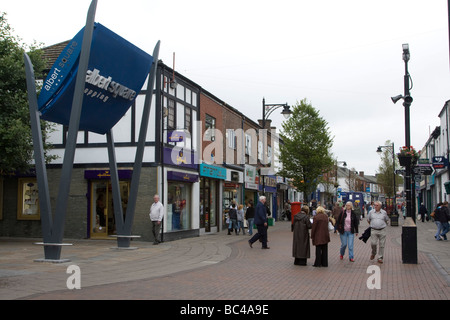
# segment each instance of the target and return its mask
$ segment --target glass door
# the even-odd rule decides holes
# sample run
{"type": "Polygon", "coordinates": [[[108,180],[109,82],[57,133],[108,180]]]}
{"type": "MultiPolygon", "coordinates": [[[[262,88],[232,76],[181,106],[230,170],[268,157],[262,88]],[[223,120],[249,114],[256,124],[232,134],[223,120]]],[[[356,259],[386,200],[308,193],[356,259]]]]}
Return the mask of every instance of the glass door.
{"type": "MultiPolygon", "coordinates": [[[[116,227],[112,191],[112,187],[110,181],[91,181],[91,201],[90,206],[91,210],[90,225],[90,236],[94,239],[102,239],[111,238],[107,236],[116,234],[116,227]]],[[[123,213],[125,216],[129,195],[129,181],[120,181],[119,186],[121,194],[122,206],[123,213]]]]}

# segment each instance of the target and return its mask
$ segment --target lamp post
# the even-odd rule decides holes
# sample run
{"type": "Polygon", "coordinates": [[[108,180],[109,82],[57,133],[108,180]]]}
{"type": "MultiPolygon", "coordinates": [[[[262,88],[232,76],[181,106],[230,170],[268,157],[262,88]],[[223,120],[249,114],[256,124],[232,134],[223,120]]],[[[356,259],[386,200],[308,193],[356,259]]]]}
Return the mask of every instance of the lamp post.
{"type": "MultiPolygon", "coordinates": [[[[274,111],[282,107],[283,107],[283,111],[281,113],[285,118],[286,119],[287,119],[291,116],[292,112],[290,109],[290,107],[287,103],[283,104],[266,104],[265,102],[265,98],[263,98],[262,103],[262,111],[263,115],[262,124],[262,129],[265,129],[266,125],[266,121],[273,112],[274,111]]],[[[263,185],[263,195],[265,195],[265,181],[264,176],[267,174],[260,174],[260,177],[262,177],[263,185]]],[[[267,141],[263,141],[262,152],[263,159],[265,159],[266,155],[265,151],[264,153],[264,149],[266,142],[267,141]]],[[[264,139],[266,135],[263,135],[264,139]]],[[[266,161],[263,162],[266,163],[266,161]]]]}
{"type": "MultiPolygon", "coordinates": [[[[339,163],[342,163],[343,167],[347,167],[347,165],[346,161],[336,161],[336,189],[339,185],[338,184],[338,167],[339,163]]],[[[341,196],[340,191],[336,190],[337,191],[336,193],[337,199],[336,198],[337,202],[340,197],[341,196]]]]}
{"type": "MultiPolygon", "coordinates": [[[[402,255],[403,263],[408,263],[417,264],[417,227],[413,218],[412,205],[412,166],[411,161],[408,161],[405,166],[405,180],[406,204],[406,218],[402,228],[402,255]]],[[[408,63],[410,59],[409,44],[402,44],[403,52],[402,57],[405,64],[404,87],[404,95],[398,95],[391,98],[394,104],[401,99],[403,99],[403,105],[405,109],[405,146],[409,148],[411,146],[410,137],[410,107],[413,99],[410,95],[410,75],[408,69],[408,63]]]]}
{"type": "Polygon", "coordinates": [[[382,148],[387,148],[392,149],[393,172],[393,215],[391,215],[391,226],[396,225],[394,226],[398,226],[398,216],[396,202],[396,178],[395,157],[395,150],[394,143],[391,144],[393,145],[387,146],[378,146],[377,150],[377,154],[382,152],[382,148]]]}

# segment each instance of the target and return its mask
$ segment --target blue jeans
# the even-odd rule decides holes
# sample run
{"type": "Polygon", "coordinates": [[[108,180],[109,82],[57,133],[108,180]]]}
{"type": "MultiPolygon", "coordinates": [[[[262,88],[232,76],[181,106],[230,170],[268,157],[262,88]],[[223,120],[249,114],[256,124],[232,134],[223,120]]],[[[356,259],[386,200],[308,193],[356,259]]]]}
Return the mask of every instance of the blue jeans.
{"type": "Polygon", "coordinates": [[[249,218],[251,219],[247,219],[248,223],[248,231],[249,235],[252,235],[253,233],[253,224],[254,218],[249,218]]]}
{"type": "Polygon", "coordinates": [[[439,236],[442,236],[446,241],[447,239],[446,234],[449,230],[449,222],[443,223],[439,221],[435,221],[435,222],[438,228],[435,237],[438,241],[440,238],[439,236]]]}
{"type": "Polygon", "coordinates": [[[435,239],[438,240],[440,240],[440,235],[442,230],[443,232],[443,226],[441,222],[439,221],[435,221],[435,223],[437,226],[437,231],[435,235],[435,239]]]}
{"type": "Polygon", "coordinates": [[[341,244],[340,253],[343,257],[348,244],[349,254],[349,259],[353,259],[354,257],[353,249],[354,243],[354,234],[349,231],[345,231],[344,234],[340,234],[341,244]]]}

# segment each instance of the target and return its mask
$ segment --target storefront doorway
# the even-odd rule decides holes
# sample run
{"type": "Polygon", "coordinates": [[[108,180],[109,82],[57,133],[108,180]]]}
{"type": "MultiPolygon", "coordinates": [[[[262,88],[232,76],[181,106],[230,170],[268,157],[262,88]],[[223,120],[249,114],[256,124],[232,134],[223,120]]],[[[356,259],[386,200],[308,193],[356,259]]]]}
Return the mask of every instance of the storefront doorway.
{"type": "MultiPolygon", "coordinates": [[[[90,182],[90,238],[95,239],[104,239],[111,238],[107,236],[116,235],[116,225],[115,221],[111,182],[108,180],[94,180],[90,182]]],[[[125,216],[129,195],[129,181],[120,181],[119,185],[121,196],[123,213],[125,216]]]]}
{"type": "Polygon", "coordinates": [[[206,178],[201,178],[200,183],[200,227],[205,229],[205,232],[211,232],[211,227],[217,227],[217,216],[218,208],[217,203],[218,195],[217,180],[206,178]]]}

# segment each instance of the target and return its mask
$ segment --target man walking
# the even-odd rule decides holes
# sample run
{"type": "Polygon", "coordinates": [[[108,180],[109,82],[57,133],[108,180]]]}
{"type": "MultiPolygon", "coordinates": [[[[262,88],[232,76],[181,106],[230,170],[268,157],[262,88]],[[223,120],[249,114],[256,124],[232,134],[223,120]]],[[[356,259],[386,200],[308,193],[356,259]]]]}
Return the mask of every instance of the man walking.
{"type": "Polygon", "coordinates": [[[374,208],[369,212],[368,217],[368,221],[370,225],[371,229],[371,239],[372,253],[369,260],[373,260],[375,258],[377,251],[377,246],[379,243],[379,252],[378,262],[383,264],[383,258],[386,236],[386,230],[387,222],[389,218],[385,210],[381,209],[382,205],[380,201],[375,201],[374,208]]]}
{"type": "Polygon", "coordinates": [[[149,215],[152,223],[152,233],[154,237],[154,241],[153,244],[157,246],[160,242],[161,244],[160,235],[161,223],[164,216],[164,208],[163,204],[159,201],[160,199],[159,195],[155,194],[153,198],[154,202],[151,206],[149,215]]]}
{"type": "Polygon", "coordinates": [[[261,239],[262,243],[262,249],[271,249],[267,245],[267,228],[268,222],[267,215],[267,211],[265,206],[266,198],[265,196],[260,196],[259,201],[255,209],[254,223],[257,227],[257,232],[248,242],[251,248],[253,243],[260,239],[261,239]]]}

